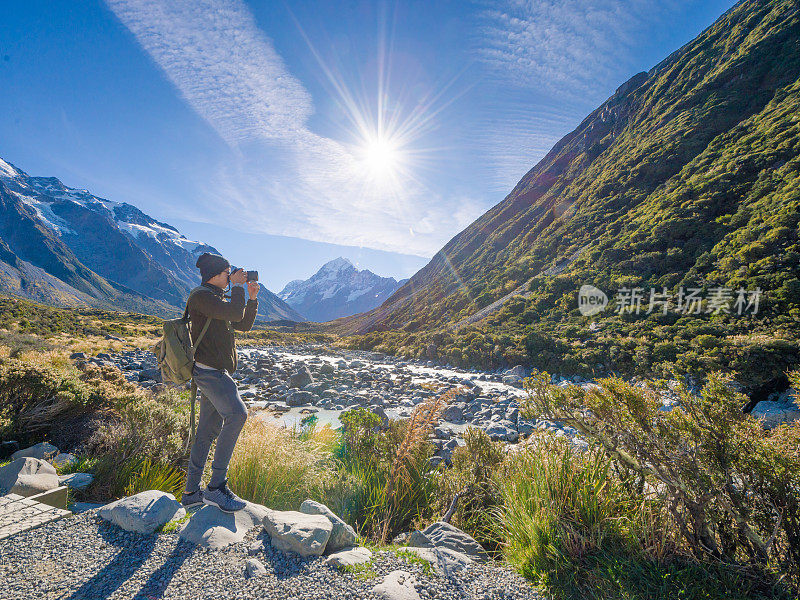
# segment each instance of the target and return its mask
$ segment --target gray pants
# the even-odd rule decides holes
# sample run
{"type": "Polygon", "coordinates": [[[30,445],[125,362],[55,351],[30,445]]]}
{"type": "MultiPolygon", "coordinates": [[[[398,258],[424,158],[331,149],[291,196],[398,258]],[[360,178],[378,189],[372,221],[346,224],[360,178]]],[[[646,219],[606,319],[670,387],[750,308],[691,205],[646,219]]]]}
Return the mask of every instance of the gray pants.
{"type": "Polygon", "coordinates": [[[187,469],[186,492],[193,493],[199,489],[203,471],[212,442],[216,438],[217,442],[212,465],[212,474],[209,483],[209,487],[218,487],[225,482],[229,464],[236,442],[247,417],[247,408],[241,399],[235,382],[225,370],[204,369],[195,366],[193,370],[194,380],[200,392],[200,408],[196,435],[191,451],[187,469]]]}

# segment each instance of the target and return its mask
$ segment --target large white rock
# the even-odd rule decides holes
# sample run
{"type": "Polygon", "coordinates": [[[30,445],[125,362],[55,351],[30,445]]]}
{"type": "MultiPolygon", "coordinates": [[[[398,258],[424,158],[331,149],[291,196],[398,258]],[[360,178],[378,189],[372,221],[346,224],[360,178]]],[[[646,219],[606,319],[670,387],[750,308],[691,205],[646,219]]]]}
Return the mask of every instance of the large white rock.
{"type": "Polygon", "coordinates": [[[475,539],[465,532],[446,522],[440,521],[432,524],[423,531],[414,531],[409,538],[409,545],[419,547],[429,547],[445,548],[465,555],[477,561],[484,562],[488,560],[489,556],[483,548],[475,539]]]}
{"type": "Polygon", "coordinates": [[[0,469],[0,494],[7,494],[12,493],[27,497],[54,489],[59,487],[59,479],[55,468],[44,460],[30,457],[22,457],[14,460],[0,469]]]}
{"type": "Polygon", "coordinates": [[[361,546],[340,550],[329,555],[325,561],[325,564],[337,567],[343,567],[363,564],[369,562],[372,558],[372,552],[366,547],[361,546]]]}
{"type": "Polygon", "coordinates": [[[415,587],[416,581],[412,574],[401,570],[389,572],[381,583],[372,588],[372,593],[378,598],[382,600],[422,600],[415,587]]]}
{"type": "Polygon", "coordinates": [[[303,556],[319,556],[324,552],[333,528],[331,521],[325,515],[312,515],[295,511],[278,511],[267,509],[267,513],[263,520],[264,529],[269,533],[273,546],[277,549],[288,552],[293,552],[303,556]]]}
{"type": "Polygon", "coordinates": [[[770,401],[766,400],[757,403],[750,413],[752,416],[761,420],[764,427],[770,429],[784,423],[790,423],[796,420],[800,419],[800,408],[794,403],[787,403],[776,401],[770,401]]]}
{"type": "Polygon", "coordinates": [[[186,515],[185,510],[172,494],[157,490],[148,490],[132,496],[126,497],[106,505],[97,511],[100,517],[128,531],[149,534],[173,519],[179,519],[186,515]]]}
{"type": "Polygon", "coordinates": [[[325,552],[329,554],[338,550],[352,547],[356,544],[357,538],[357,534],[353,528],[334,513],[325,505],[307,498],[302,504],[300,508],[300,512],[325,516],[331,521],[333,528],[329,539],[327,543],[325,552]]]}
{"type": "Polygon", "coordinates": [[[50,443],[44,442],[14,452],[10,457],[12,461],[19,458],[29,457],[43,460],[55,456],[59,453],[59,449],[50,443]]]}
{"type": "Polygon", "coordinates": [[[261,505],[248,502],[245,508],[234,513],[225,513],[214,506],[206,505],[195,512],[181,530],[179,536],[183,540],[189,541],[198,545],[215,549],[221,549],[233,543],[242,541],[249,530],[260,525],[267,513],[267,508],[261,505]]]}

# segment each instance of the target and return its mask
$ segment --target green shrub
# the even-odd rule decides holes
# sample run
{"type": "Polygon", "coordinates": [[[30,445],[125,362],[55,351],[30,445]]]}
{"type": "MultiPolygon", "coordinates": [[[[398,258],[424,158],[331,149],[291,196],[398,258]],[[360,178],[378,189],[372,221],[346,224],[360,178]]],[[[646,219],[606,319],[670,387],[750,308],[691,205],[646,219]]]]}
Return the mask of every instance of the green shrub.
{"type": "Polygon", "coordinates": [[[795,578],[800,574],[800,456],[800,424],[786,425],[766,433],[758,421],[740,410],[748,399],[734,390],[728,378],[713,374],[698,397],[684,388],[679,389],[680,405],[671,411],[664,411],[657,390],[634,386],[616,378],[600,379],[598,387],[587,390],[577,386],[562,388],[551,385],[549,375],[536,372],[525,382],[529,395],[525,410],[572,426],[605,449],[620,470],[629,470],[648,486],[669,511],[671,527],[679,534],[684,548],[698,558],[748,563],[777,568],[795,578]]]}

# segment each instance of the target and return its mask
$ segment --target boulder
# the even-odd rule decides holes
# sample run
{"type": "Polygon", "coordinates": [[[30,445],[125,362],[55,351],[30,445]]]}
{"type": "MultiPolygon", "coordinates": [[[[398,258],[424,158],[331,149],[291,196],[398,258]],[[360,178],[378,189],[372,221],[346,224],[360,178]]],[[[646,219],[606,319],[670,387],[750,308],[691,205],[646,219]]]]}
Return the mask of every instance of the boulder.
{"type": "Polygon", "coordinates": [[[310,371],[307,366],[304,366],[288,377],[287,384],[289,388],[302,388],[314,382],[310,371]]]}
{"type": "Polygon", "coordinates": [[[246,574],[248,578],[258,577],[267,575],[267,571],[264,565],[258,560],[254,558],[247,558],[245,564],[246,574]]]}
{"type": "Polygon", "coordinates": [[[264,506],[248,502],[245,508],[234,513],[226,513],[214,506],[206,505],[195,512],[179,533],[179,538],[206,547],[217,550],[225,547],[233,543],[241,542],[249,530],[261,524],[268,510],[264,506]]]}
{"type": "Polygon", "coordinates": [[[504,376],[515,376],[521,378],[528,377],[529,373],[528,369],[521,365],[517,365],[509,369],[504,372],[504,376]]]}
{"type": "Polygon", "coordinates": [[[318,398],[315,394],[309,391],[299,390],[295,390],[286,395],[285,401],[287,406],[294,407],[308,405],[318,398]]]}
{"type": "Polygon", "coordinates": [[[343,567],[359,565],[369,562],[372,558],[372,553],[367,547],[359,546],[340,550],[329,555],[325,561],[325,564],[336,567],[343,567]]]}
{"type": "Polygon", "coordinates": [[[790,423],[796,420],[800,419],[800,409],[796,404],[765,400],[758,402],[752,410],[750,414],[761,421],[763,426],[767,429],[771,429],[785,423],[790,423]]]}
{"type": "Polygon", "coordinates": [[[519,437],[519,433],[511,422],[503,420],[501,421],[492,421],[485,427],[485,431],[493,441],[497,441],[516,442],[519,437]]]}
{"type": "Polygon", "coordinates": [[[59,453],[49,461],[56,467],[63,468],[70,467],[76,463],[80,460],[74,455],[69,453],[59,453]]]}
{"type": "Polygon", "coordinates": [[[22,457],[14,460],[0,469],[0,494],[8,494],[12,493],[27,497],[54,489],[59,487],[59,479],[54,467],[45,461],[30,457],[22,457]]]}
{"type": "Polygon", "coordinates": [[[456,527],[446,522],[439,521],[432,524],[422,531],[413,531],[409,538],[409,545],[417,547],[429,547],[446,548],[460,553],[480,562],[488,561],[489,556],[483,548],[473,537],[456,527]]]}
{"type": "Polygon", "coordinates": [[[126,497],[106,505],[97,511],[99,516],[125,530],[145,534],[150,534],[171,520],[181,518],[187,514],[185,510],[172,494],[157,490],[147,490],[132,496],[126,497]]]}
{"type": "Polygon", "coordinates": [[[307,499],[302,504],[300,508],[300,512],[313,515],[322,515],[326,517],[331,521],[332,529],[329,539],[326,546],[325,552],[329,554],[345,548],[352,548],[356,543],[357,539],[357,535],[354,529],[329,509],[326,505],[307,499]]]}
{"type": "Polygon", "coordinates": [[[378,598],[382,600],[422,600],[415,587],[416,580],[411,573],[401,570],[395,570],[386,575],[382,582],[373,587],[371,591],[378,598]]]}
{"type": "Polygon", "coordinates": [[[463,406],[459,404],[450,404],[444,408],[441,414],[441,418],[445,421],[456,423],[460,423],[464,421],[464,413],[463,406]]]}
{"type": "Polygon", "coordinates": [[[59,476],[58,479],[60,485],[65,485],[73,490],[81,490],[87,488],[93,481],[93,475],[86,473],[73,473],[63,476],[59,476]]]}
{"type": "Polygon", "coordinates": [[[41,442],[41,443],[19,450],[13,453],[10,458],[12,461],[20,458],[29,457],[37,459],[44,460],[51,458],[59,454],[59,449],[53,445],[46,442],[41,442]]]}
{"type": "Polygon", "coordinates": [[[161,373],[159,369],[150,368],[152,369],[144,369],[139,372],[139,382],[148,381],[153,381],[158,383],[162,382],[161,373]]]}
{"type": "Polygon", "coordinates": [[[274,548],[287,552],[293,552],[303,556],[321,556],[325,549],[333,528],[331,521],[325,515],[312,515],[295,511],[279,511],[268,509],[263,521],[264,528],[270,536],[274,548]]]}
{"type": "Polygon", "coordinates": [[[322,374],[330,374],[334,373],[335,369],[333,365],[334,364],[328,363],[327,362],[320,365],[319,372],[322,374]]]}

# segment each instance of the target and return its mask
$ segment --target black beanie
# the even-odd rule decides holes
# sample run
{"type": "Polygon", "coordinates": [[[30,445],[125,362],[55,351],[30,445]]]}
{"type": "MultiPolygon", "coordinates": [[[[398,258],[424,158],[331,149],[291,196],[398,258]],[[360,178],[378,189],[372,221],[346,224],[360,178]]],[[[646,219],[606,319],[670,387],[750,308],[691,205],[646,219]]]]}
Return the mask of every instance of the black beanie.
{"type": "Polygon", "coordinates": [[[222,272],[231,266],[229,262],[222,256],[205,252],[197,259],[196,266],[200,269],[202,282],[205,283],[206,281],[222,272]]]}

